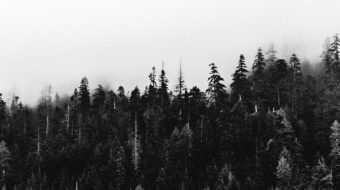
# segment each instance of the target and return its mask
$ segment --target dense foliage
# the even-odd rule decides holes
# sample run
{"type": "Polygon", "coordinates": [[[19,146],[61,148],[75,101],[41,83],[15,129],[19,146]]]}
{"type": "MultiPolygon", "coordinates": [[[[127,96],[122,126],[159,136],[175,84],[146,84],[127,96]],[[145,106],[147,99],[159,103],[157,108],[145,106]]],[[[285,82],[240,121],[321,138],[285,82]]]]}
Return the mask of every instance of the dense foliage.
{"type": "Polygon", "coordinates": [[[181,68],[174,92],[169,91],[166,72],[162,69],[159,75],[154,67],[149,75],[150,83],[143,92],[137,87],[127,94],[121,85],[117,91],[104,88],[100,85],[91,93],[88,86],[89,82],[85,76],[70,97],[61,98],[57,95],[52,99],[51,87],[47,88],[36,107],[23,106],[18,96],[10,102],[4,102],[0,94],[0,168],[0,186],[7,189],[99,189],[196,190],[219,189],[340,189],[340,126],[337,121],[340,117],[340,75],[339,52],[340,41],[337,35],[326,46],[322,55],[321,74],[309,76],[302,68],[298,57],[295,53],[287,60],[277,58],[275,49],[271,47],[267,54],[258,49],[252,68],[248,70],[245,57],[240,55],[229,90],[225,85],[216,65],[211,62],[207,90],[201,90],[197,87],[186,88],[181,68]]]}

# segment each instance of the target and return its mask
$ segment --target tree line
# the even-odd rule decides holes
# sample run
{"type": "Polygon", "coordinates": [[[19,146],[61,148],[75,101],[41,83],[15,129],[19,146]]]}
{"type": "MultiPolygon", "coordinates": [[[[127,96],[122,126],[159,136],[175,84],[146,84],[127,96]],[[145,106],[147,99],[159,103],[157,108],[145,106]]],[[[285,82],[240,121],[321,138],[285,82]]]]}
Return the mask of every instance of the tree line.
{"type": "Polygon", "coordinates": [[[209,64],[210,70],[207,90],[201,90],[196,86],[187,89],[181,68],[175,89],[169,90],[165,69],[158,74],[154,66],[149,75],[150,84],[141,91],[137,86],[128,94],[121,85],[117,90],[103,88],[100,84],[91,94],[88,86],[89,82],[85,76],[69,97],[52,96],[51,87],[47,88],[35,107],[29,107],[22,104],[19,97],[15,97],[9,102],[5,102],[0,93],[0,184],[3,189],[38,189],[125,190],[135,189],[160,190],[183,190],[294,189],[340,189],[340,125],[337,121],[340,117],[340,65],[339,54],[340,39],[337,34],[327,42],[321,55],[320,73],[312,76],[304,73],[298,56],[294,54],[287,60],[278,57],[273,46],[265,54],[259,47],[251,68],[247,68],[244,55],[240,56],[228,91],[215,63],[209,64]]]}

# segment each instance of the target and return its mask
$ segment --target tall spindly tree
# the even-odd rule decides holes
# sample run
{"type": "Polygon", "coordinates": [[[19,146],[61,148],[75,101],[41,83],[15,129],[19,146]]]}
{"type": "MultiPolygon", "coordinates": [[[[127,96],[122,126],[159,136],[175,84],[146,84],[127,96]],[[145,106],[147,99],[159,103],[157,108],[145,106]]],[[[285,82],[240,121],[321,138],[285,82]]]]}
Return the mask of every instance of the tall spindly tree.
{"type": "Polygon", "coordinates": [[[248,72],[247,67],[245,63],[245,57],[241,54],[239,59],[238,66],[237,66],[235,71],[232,76],[232,83],[230,86],[232,90],[232,99],[233,101],[240,100],[245,100],[244,102],[247,104],[249,104],[250,90],[250,84],[247,78],[247,74],[248,72]]]}
{"type": "Polygon", "coordinates": [[[159,87],[158,91],[160,98],[160,103],[162,107],[167,106],[168,106],[169,102],[168,86],[168,82],[169,82],[166,76],[165,70],[163,69],[162,68],[161,73],[159,77],[159,87]]]}

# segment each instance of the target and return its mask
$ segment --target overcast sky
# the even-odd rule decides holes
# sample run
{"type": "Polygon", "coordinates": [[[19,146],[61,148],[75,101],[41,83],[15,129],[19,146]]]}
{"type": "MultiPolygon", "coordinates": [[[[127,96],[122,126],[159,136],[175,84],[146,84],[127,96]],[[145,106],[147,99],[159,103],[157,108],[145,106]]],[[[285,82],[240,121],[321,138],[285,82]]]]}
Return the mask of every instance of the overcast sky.
{"type": "Polygon", "coordinates": [[[279,52],[279,56],[286,57],[294,52],[303,60],[318,61],[325,38],[334,34],[340,32],[340,0],[248,0],[219,1],[211,0],[204,1],[196,0],[134,0],[86,1],[62,0],[54,1],[0,0],[0,91],[7,97],[14,94],[19,95],[24,103],[32,104],[36,102],[44,86],[51,84],[54,92],[61,94],[71,94],[74,88],[78,87],[82,76],[88,76],[91,90],[99,84],[115,89],[122,84],[128,92],[137,85],[142,91],[148,83],[148,75],[151,71],[152,66],[156,66],[156,72],[160,72],[163,59],[165,63],[165,67],[170,83],[170,89],[174,87],[179,68],[179,57],[182,56],[183,70],[187,86],[198,85],[202,90],[206,89],[209,70],[208,63],[215,62],[228,85],[241,53],[245,55],[248,67],[252,64],[257,48],[261,46],[265,52],[270,43],[274,43],[279,52]]]}

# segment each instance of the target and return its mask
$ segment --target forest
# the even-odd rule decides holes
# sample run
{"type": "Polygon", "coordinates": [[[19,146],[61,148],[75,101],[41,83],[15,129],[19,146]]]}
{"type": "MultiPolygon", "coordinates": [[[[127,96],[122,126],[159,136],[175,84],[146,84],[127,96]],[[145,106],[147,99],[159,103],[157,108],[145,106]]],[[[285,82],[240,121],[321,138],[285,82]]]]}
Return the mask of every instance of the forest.
{"type": "Polygon", "coordinates": [[[149,83],[144,89],[135,88],[128,94],[122,85],[116,90],[103,88],[100,84],[90,93],[87,77],[82,78],[78,87],[67,97],[52,94],[49,86],[34,107],[24,105],[17,96],[6,102],[0,94],[0,188],[11,190],[72,190],[240,190],[289,190],[293,189],[320,190],[340,189],[340,125],[337,120],[340,119],[340,38],[335,34],[324,46],[317,72],[306,72],[297,55],[293,54],[287,59],[278,58],[274,46],[264,53],[260,47],[252,60],[252,68],[247,68],[244,55],[240,54],[238,63],[233,63],[235,68],[230,87],[226,86],[215,63],[208,63],[210,68],[207,88],[187,87],[184,80],[184,73],[180,69],[175,89],[169,89],[167,76],[164,69],[157,73],[155,67],[150,68],[149,83]]]}

